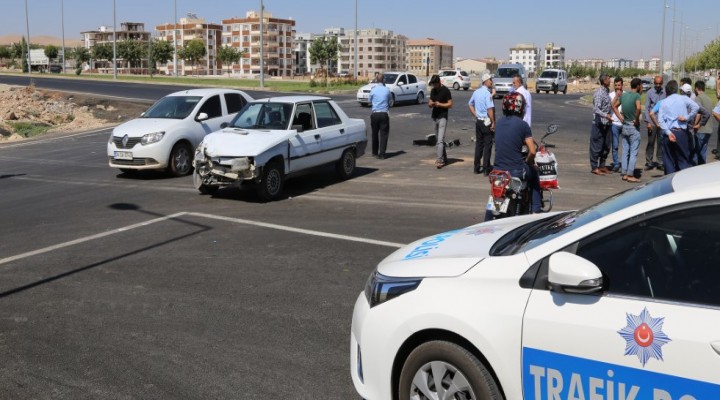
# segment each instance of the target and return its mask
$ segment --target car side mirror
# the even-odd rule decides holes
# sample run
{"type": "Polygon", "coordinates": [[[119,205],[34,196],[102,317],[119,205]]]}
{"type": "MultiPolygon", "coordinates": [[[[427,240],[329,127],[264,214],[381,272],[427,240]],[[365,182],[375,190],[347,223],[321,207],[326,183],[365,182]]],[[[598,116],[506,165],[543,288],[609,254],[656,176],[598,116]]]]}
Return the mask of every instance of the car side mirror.
{"type": "Polygon", "coordinates": [[[145,114],[145,112],[143,112],[138,116],[143,117],[145,114]]]}
{"type": "Polygon", "coordinates": [[[196,117],[196,121],[200,122],[203,121],[207,120],[209,117],[207,113],[201,112],[196,117]]]}
{"type": "Polygon", "coordinates": [[[291,128],[292,130],[296,130],[299,133],[304,131],[303,126],[304,125],[298,124],[296,125],[292,125],[291,128]]]}
{"type": "Polygon", "coordinates": [[[221,122],[220,128],[222,129],[227,128],[230,124],[227,122],[223,122],[222,124],[221,122]]]}
{"type": "Polygon", "coordinates": [[[585,294],[597,292],[602,290],[603,282],[602,274],[598,267],[593,263],[583,258],[571,253],[565,252],[558,252],[550,256],[549,261],[548,281],[551,290],[560,293],[566,293],[585,294]]]}

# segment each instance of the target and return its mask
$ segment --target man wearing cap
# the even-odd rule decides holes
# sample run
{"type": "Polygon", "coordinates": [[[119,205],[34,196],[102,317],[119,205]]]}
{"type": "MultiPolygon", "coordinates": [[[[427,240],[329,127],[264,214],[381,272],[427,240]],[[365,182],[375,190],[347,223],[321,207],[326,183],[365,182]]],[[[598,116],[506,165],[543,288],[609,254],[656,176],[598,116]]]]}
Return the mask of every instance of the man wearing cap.
{"type": "Polygon", "coordinates": [[[369,95],[369,101],[372,105],[371,112],[372,148],[372,155],[379,159],[384,159],[389,135],[390,122],[389,121],[389,105],[392,95],[390,90],[383,84],[384,80],[384,74],[379,74],[376,80],[376,84],[372,88],[369,95]]]}
{"type": "Polygon", "coordinates": [[[654,168],[663,169],[663,163],[662,142],[663,138],[659,128],[653,121],[650,116],[650,112],[658,102],[666,97],[666,93],[663,87],[663,78],[660,76],[654,76],[654,88],[649,90],[646,94],[645,113],[645,121],[647,125],[648,141],[646,148],[646,158],[645,169],[650,170],[654,168]]]}
{"type": "Polygon", "coordinates": [[[665,135],[665,139],[663,142],[665,175],[688,168],[692,166],[690,153],[692,137],[689,131],[688,121],[694,121],[698,112],[699,106],[687,96],[678,94],[677,80],[670,80],[664,90],[670,95],[661,102],[658,114],[658,122],[661,129],[665,135]]]}
{"type": "Polygon", "coordinates": [[[590,159],[591,173],[598,175],[605,175],[612,172],[605,165],[606,159],[610,152],[612,138],[611,133],[612,112],[609,92],[610,78],[608,74],[602,73],[599,79],[600,86],[595,92],[593,96],[593,121],[591,131],[589,151],[590,159]]]}
{"type": "Polygon", "coordinates": [[[448,88],[442,85],[440,79],[439,75],[433,75],[429,82],[432,88],[430,94],[430,99],[427,105],[432,109],[431,116],[434,122],[434,128],[436,136],[436,168],[440,169],[447,164],[447,158],[445,150],[445,135],[448,117],[448,110],[453,106],[452,96],[448,88]]]}
{"type": "Polygon", "coordinates": [[[492,76],[488,73],[484,73],[481,79],[481,85],[473,94],[468,103],[471,114],[476,118],[476,134],[475,151],[473,168],[475,174],[483,173],[486,177],[491,169],[491,163],[490,161],[492,153],[493,137],[495,129],[495,122],[494,103],[490,89],[492,88],[492,76]]]}

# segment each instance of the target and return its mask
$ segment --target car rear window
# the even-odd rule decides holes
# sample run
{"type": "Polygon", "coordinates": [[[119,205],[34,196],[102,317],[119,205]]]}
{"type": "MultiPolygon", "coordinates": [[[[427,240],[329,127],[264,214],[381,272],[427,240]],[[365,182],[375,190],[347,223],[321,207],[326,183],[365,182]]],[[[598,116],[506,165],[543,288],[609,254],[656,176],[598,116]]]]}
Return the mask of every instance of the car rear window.
{"type": "Polygon", "coordinates": [[[463,71],[460,71],[460,75],[464,76],[468,76],[467,72],[463,71]]]}

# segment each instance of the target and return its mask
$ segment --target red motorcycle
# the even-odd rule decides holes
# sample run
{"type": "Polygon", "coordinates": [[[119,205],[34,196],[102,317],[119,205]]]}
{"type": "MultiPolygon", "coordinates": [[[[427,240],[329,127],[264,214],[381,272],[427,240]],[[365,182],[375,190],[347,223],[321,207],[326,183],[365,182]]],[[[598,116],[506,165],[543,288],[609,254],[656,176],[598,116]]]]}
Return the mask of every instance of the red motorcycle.
{"type": "MultiPolygon", "coordinates": [[[[508,171],[500,170],[492,170],[489,176],[491,190],[486,209],[485,221],[512,216],[529,214],[531,210],[531,192],[527,182],[516,177],[512,177],[508,171]]],[[[537,168],[542,196],[542,212],[549,212],[553,206],[553,189],[559,189],[558,180],[558,169],[556,156],[547,149],[556,147],[545,142],[545,138],[557,132],[558,128],[555,124],[548,125],[547,132],[542,136],[539,146],[536,142],[537,151],[535,158],[535,164],[537,168]]],[[[527,146],[523,146],[523,155],[527,158],[528,151],[527,146]]]]}

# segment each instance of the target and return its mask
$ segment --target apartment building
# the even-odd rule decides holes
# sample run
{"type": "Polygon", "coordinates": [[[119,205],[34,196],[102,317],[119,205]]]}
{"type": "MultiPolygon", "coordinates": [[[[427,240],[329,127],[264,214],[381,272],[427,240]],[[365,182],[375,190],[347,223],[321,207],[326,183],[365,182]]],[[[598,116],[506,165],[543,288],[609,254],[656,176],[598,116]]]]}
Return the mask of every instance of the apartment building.
{"type": "MultiPolygon", "coordinates": [[[[134,40],[147,43],[151,38],[151,32],[145,30],[145,24],[134,22],[121,22],[118,30],[114,32],[113,27],[101,26],[96,30],[80,32],[83,38],[83,46],[90,50],[96,45],[101,44],[134,40]]],[[[97,65],[102,65],[104,70],[108,68],[112,68],[112,59],[108,60],[92,60],[89,66],[92,69],[96,69],[97,65]]],[[[122,67],[125,61],[117,57],[118,67],[122,67]]],[[[147,60],[142,60],[143,68],[146,68],[147,60]]]]}
{"type": "Polygon", "coordinates": [[[565,47],[557,46],[552,42],[545,44],[544,51],[542,57],[542,62],[541,66],[543,69],[554,68],[565,68],[565,47]]]}
{"type": "Polygon", "coordinates": [[[632,60],[621,58],[612,58],[608,60],[607,64],[606,64],[608,68],[610,68],[622,70],[633,67],[634,63],[632,60]]]}
{"type": "Polygon", "coordinates": [[[580,66],[586,68],[590,68],[598,70],[602,69],[606,64],[603,59],[577,59],[575,60],[567,60],[566,65],[575,65],[580,66]]]}
{"type": "MultiPolygon", "coordinates": [[[[377,72],[381,73],[385,71],[405,71],[407,67],[406,58],[406,51],[407,37],[396,34],[392,31],[378,28],[359,30],[357,34],[358,54],[358,76],[365,78],[372,77],[377,72]]],[[[348,71],[350,77],[355,75],[355,42],[354,33],[351,29],[349,34],[340,38],[340,70],[348,71]]]]}
{"type": "MultiPolygon", "coordinates": [[[[188,14],[187,18],[181,18],[178,24],[168,23],[156,26],[155,29],[160,40],[165,40],[171,43],[177,42],[177,50],[182,49],[187,42],[196,39],[202,40],[205,45],[206,51],[206,55],[194,66],[192,62],[180,59],[177,60],[179,75],[217,75],[222,73],[221,65],[217,58],[217,50],[221,44],[223,29],[222,25],[214,23],[207,23],[204,18],[199,18],[194,14],[188,14]]],[[[162,73],[170,75],[174,75],[174,62],[170,60],[167,64],[158,66],[158,70],[162,73]]]]}
{"type": "Polygon", "coordinates": [[[338,67],[340,57],[338,53],[338,60],[330,61],[327,66],[323,65],[322,67],[317,63],[312,64],[309,50],[316,39],[328,39],[332,37],[336,37],[339,44],[345,35],[345,28],[326,28],[322,34],[302,33],[296,33],[294,37],[294,47],[293,52],[295,73],[299,75],[314,74],[318,71],[327,67],[332,74],[336,74],[340,71],[338,67]]]}
{"type": "Polygon", "coordinates": [[[232,65],[231,69],[234,74],[247,75],[260,75],[260,41],[261,35],[263,40],[263,61],[265,74],[272,76],[292,76],[294,72],[294,31],[295,21],[291,19],[275,18],[270,12],[263,12],[263,28],[261,33],[260,22],[260,13],[255,11],[247,11],[245,18],[234,17],[222,20],[222,46],[232,46],[245,53],[239,63],[232,65]]]}
{"type": "Polygon", "coordinates": [[[442,69],[454,69],[454,64],[453,51],[454,47],[450,44],[431,38],[424,39],[415,39],[407,40],[406,45],[406,52],[407,56],[406,61],[408,71],[420,76],[429,76],[442,69]]]}
{"type": "Polygon", "coordinates": [[[510,52],[509,63],[518,63],[523,65],[528,73],[535,72],[539,66],[540,58],[540,49],[533,44],[522,43],[510,48],[510,52]]]}

